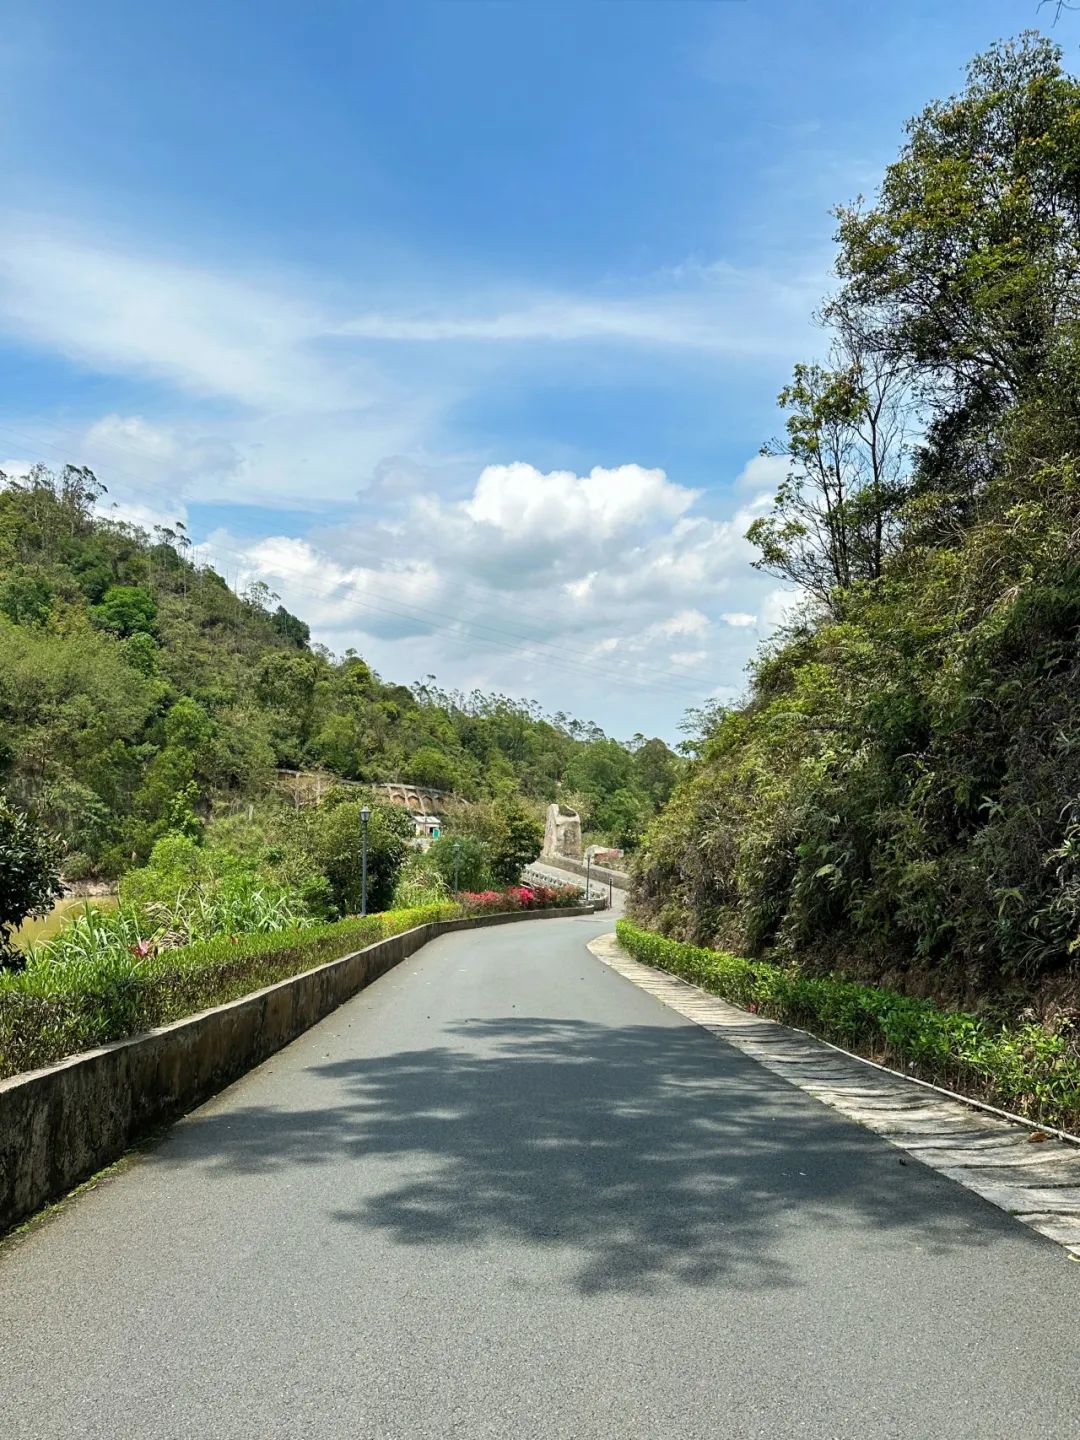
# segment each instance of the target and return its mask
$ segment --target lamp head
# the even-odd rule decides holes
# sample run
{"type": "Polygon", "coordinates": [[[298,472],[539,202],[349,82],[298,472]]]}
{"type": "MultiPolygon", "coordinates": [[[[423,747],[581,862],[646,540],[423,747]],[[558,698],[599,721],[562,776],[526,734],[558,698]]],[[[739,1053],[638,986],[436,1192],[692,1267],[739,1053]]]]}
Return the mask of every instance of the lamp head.
{"type": "Polygon", "coordinates": [[[366,825],[370,816],[370,808],[366,805],[361,808],[360,815],[362,822],[366,825]]]}

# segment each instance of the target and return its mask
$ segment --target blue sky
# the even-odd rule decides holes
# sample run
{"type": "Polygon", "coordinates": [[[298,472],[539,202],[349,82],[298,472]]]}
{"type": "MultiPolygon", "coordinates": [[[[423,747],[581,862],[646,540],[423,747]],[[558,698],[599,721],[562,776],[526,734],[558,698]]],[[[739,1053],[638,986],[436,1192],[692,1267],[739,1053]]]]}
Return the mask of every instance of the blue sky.
{"type": "MultiPolygon", "coordinates": [[[[752,568],[742,533],[779,475],[756,451],[781,425],[773,401],[794,363],[822,350],[811,314],[830,284],[832,205],[873,190],[910,114],[961,84],[965,60],[992,41],[1040,22],[1036,0],[906,0],[902,5],[806,0],[357,3],[54,3],[20,7],[0,4],[0,179],[7,210],[0,245],[0,463],[93,463],[123,518],[186,521],[201,553],[239,585],[264,577],[335,652],[353,644],[391,679],[501,689],[594,719],[619,736],[643,730],[672,736],[685,706],[740,691],[747,657],[783,614],[788,598],[752,568]]],[[[1074,60],[1080,16],[1064,15],[1054,33],[1074,60]]]]}

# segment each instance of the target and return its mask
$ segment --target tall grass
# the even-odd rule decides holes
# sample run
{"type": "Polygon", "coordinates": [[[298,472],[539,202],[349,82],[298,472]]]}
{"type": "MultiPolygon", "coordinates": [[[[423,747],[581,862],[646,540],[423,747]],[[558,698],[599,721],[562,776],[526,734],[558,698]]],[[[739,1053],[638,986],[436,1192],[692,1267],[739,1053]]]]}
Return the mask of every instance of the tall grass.
{"type": "Polygon", "coordinates": [[[194,883],[178,889],[169,897],[139,905],[123,904],[107,910],[88,904],[51,938],[27,948],[27,969],[61,971],[87,963],[121,962],[127,954],[147,955],[223,935],[264,934],[303,927],[311,923],[295,893],[272,883],[251,884],[246,876],[237,883],[226,883],[210,887],[194,883]]]}

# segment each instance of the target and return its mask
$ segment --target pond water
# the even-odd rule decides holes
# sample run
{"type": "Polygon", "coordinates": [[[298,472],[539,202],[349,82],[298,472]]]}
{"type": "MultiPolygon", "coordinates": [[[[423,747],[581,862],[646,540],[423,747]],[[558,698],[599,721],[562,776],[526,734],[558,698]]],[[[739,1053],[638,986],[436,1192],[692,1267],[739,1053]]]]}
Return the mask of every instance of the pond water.
{"type": "Polygon", "coordinates": [[[12,938],[18,947],[24,948],[33,943],[39,943],[52,937],[68,920],[81,913],[87,903],[93,908],[113,908],[117,902],[116,896],[105,896],[81,897],[66,897],[58,901],[51,911],[43,917],[32,917],[15,931],[12,938]]]}

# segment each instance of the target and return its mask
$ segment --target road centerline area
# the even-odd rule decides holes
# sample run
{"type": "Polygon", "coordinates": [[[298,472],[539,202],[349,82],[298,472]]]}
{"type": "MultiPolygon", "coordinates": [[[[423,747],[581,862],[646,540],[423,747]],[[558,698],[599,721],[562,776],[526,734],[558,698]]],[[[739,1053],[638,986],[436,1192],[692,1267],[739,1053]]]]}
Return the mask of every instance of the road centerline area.
{"type": "Polygon", "coordinates": [[[1067,1432],[1078,1403],[1075,1328],[1077,1273],[1056,1248],[930,1169],[899,1164],[896,1150],[626,983],[585,949],[610,923],[599,916],[451,935],[437,940],[172,1130],[143,1160],[0,1253],[0,1430],[14,1440],[42,1436],[623,1437],[1024,1437],[1067,1432]]]}

